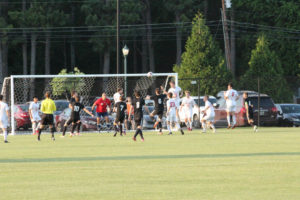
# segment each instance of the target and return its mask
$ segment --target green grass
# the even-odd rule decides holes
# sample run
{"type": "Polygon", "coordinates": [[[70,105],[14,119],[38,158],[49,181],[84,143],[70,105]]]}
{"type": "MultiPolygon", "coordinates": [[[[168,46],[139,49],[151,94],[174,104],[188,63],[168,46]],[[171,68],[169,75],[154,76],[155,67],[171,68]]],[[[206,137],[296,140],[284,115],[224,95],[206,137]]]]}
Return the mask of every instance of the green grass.
{"type": "Polygon", "coordinates": [[[131,140],[132,134],[126,136],[114,138],[108,134],[85,134],[81,137],[63,138],[56,136],[57,140],[52,142],[49,135],[42,135],[42,140],[39,144],[33,136],[9,136],[9,144],[0,143],[0,199],[71,199],[116,199],[143,200],[166,199],[175,200],[192,199],[218,199],[222,200],[261,199],[265,200],[288,199],[300,199],[300,128],[263,128],[257,133],[253,133],[250,128],[238,128],[233,130],[218,129],[218,133],[200,134],[199,129],[183,136],[178,133],[172,136],[164,135],[160,136],[155,133],[145,133],[145,142],[143,143],[139,140],[135,143],[131,140]]]}

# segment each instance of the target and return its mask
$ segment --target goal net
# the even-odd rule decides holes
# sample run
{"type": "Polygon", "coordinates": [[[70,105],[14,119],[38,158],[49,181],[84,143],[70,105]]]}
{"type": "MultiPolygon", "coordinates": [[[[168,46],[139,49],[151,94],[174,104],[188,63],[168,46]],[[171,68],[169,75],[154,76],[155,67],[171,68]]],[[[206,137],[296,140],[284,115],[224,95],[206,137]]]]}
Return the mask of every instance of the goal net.
{"type": "MultiPolygon", "coordinates": [[[[2,90],[3,100],[10,106],[11,110],[10,130],[12,134],[22,134],[31,133],[31,124],[28,111],[30,103],[34,97],[37,97],[40,101],[44,99],[44,94],[46,91],[50,91],[52,95],[52,99],[55,100],[57,110],[54,115],[56,126],[62,126],[59,122],[61,117],[65,117],[63,112],[69,112],[67,109],[71,91],[76,91],[79,95],[83,104],[90,109],[96,99],[100,97],[103,92],[107,93],[107,98],[112,99],[118,88],[122,88],[124,92],[124,97],[132,97],[135,90],[139,90],[143,97],[154,94],[155,88],[162,86],[167,90],[169,86],[169,81],[174,80],[177,85],[178,81],[178,77],[177,73],[153,73],[150,77],[146,74],[127,74],[123,75],[109,74],[96,74],[74,75],[14,75],[3,80],[2,90]]],[[[83,128],[86,129],[92,128],[93,126],[84,125],[83,128]]],[[[94,119],[89,121],[95,125],[94,119]]],[[[58,131],[61,128],[57,127],[58,131]]]]}

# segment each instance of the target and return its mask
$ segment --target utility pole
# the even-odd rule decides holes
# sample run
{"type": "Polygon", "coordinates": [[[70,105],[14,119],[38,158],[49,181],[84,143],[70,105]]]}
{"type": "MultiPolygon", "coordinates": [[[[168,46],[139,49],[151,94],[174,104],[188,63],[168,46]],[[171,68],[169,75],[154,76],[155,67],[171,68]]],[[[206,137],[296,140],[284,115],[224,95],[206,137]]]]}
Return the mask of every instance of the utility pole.
{"type": "MultiPolygon", "coordinates": [[[[117,36],[116,41],[117,39],[116,44],[117,42],[116,47],[117,56],[116,60],[117,58],[116,65],[117,65],[116,68],[116,73],[119,74],[120,58],[120,45],[119,47],[120,43],[120,0],[117,0],[117,36]]],[[[117,76],[117,89],[119,86],[119,79],[117,76]]]]}
{"type": "Polygon", "coordinates": [[[227,19],[226,13],[225,0],[222,0],[222,6],[221,13],[222,19],[223,31],[224,39],[225,51],[225,55],[227,67],[227,69],[231,71],[234,76],[233,68],[232,70],[231,63],[231,58],[229,40],[228,28],[227,19]]]}

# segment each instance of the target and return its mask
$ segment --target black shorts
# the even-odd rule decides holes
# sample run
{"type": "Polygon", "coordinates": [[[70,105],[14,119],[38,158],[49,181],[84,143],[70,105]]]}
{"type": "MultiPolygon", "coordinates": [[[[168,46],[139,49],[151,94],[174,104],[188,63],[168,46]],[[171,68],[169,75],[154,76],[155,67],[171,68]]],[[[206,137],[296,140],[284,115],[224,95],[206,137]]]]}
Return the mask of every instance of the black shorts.
{"type": "Polygon", "coordinates": [[[140,126],[144,125],[143,124],[143,117],[139,117],[141,118],[136,118],[134,119],[135,123],[135,127],[140,126]]]}
{"type": "Polygon", "coordinates": [[[72,123],[78,123],[76,122],[80,121],[80,116],[79,118],[77,117],[73,118],[74,117],[69,118],[68,122],[67,120],[66,123],[68,126],[72,123]]]}
{"type": "Polygon", "coordinates": [[[248,114],[250,120],[254,120],[254,116],[253,111],[249,111],[248,114]]]}
{"type": "Polygon", "coordinates": [[[164,111],[162,110],[155,110],[150,114],[154,116],[156,115],[160,118],[158,119],[162,119],[164,111]]]}
{"type": "Polygon", "coordinates": [[[125,116],[117,116],[115,120],[115,123],[120,123],[118,122],[123,123],[125,119],[125,116]]]}
{"type": "Polygon", "coordinates": [[[44,125],[54,125],[54,119],[53,114],[44,114],[42,115],[41,124],[44,125]]]}

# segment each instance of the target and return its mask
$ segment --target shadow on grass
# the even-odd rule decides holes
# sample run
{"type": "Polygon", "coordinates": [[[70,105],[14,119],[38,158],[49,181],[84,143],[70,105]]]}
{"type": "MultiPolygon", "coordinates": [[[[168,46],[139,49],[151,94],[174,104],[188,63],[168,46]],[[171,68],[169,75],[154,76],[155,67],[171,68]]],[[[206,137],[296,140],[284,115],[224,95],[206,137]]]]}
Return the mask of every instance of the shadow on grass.
{"type": "Polygon", "coordinates": [[[110,156],[104,157],[106,156],[88,157],[68,157],[46,158],[30,158],[8,159],[0,159],[0,163],[28,163],[49,162],[69,162],[92,161],[109,161],[120,160],[118,161],[125,160],[137,160],[160,159],[178,159],[201,158],[223,158],[246,157],[252,157],[275,156],[300,156],[300,152],[266,152],[264,153],[248,153],[226,154],[197,154],[175,155],[154,155],[132,156],[110,156]]]}

